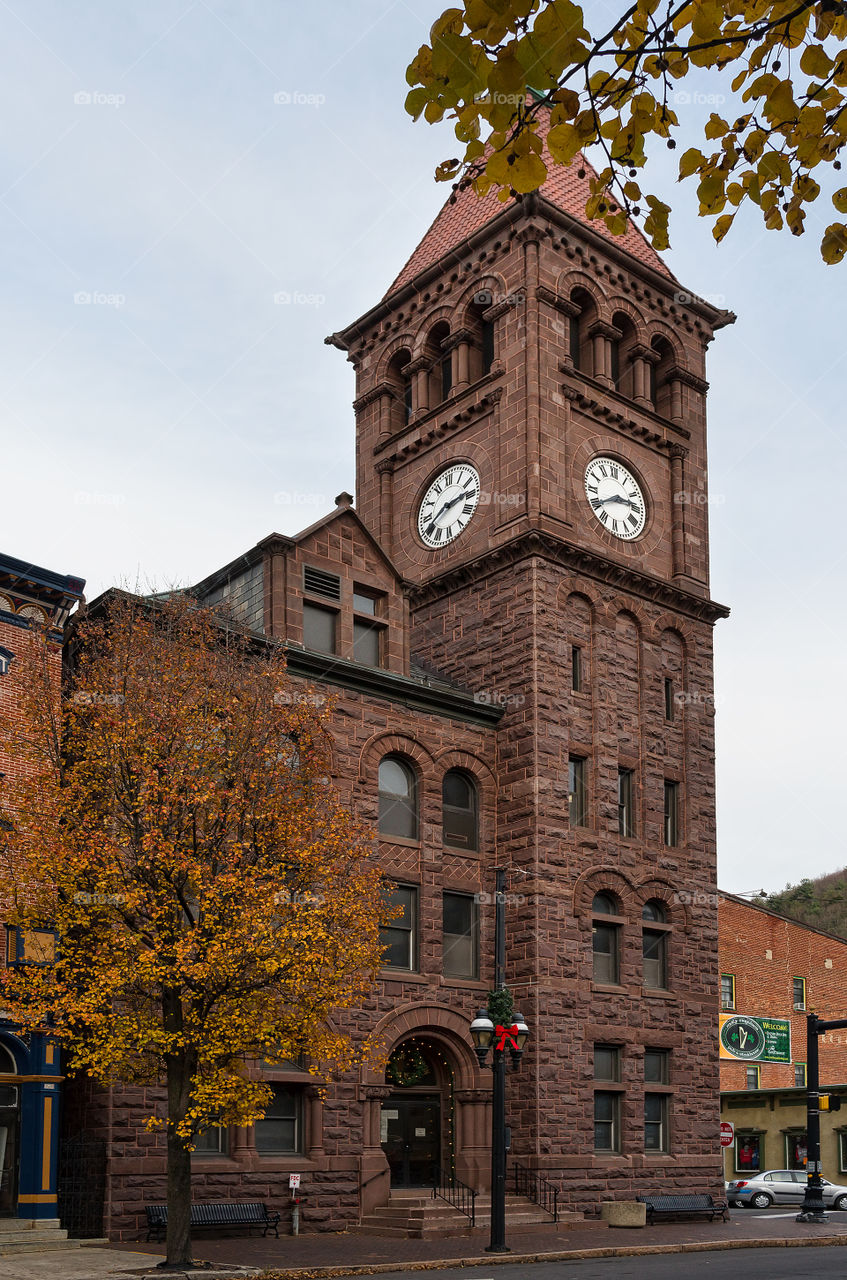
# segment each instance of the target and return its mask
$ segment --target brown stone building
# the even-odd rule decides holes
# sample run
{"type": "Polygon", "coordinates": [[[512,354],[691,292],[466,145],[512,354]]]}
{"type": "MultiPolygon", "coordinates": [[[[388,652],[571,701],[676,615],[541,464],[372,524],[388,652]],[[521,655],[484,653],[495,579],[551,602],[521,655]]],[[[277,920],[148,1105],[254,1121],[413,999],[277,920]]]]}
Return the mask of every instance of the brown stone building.
{"type": "MultiPolygon", "coordinates": [[[[718,1190],[717,910],[686,907],[686,896],[716,894],[711,628],[727,611],[709,598],[704,354],[715,330],[733,318],[685,292],[634,227],[617,240],[581,219],[588,183],[576,167],[551,177],[538,194],[504,205],[465,194],[444,208],[381,302],[328,341],[348,354],[356,375],[357,496],[294,539],[273,534],[196,588],[205,601],[226,600],[259,632],[287,641],[291,669],[307,696],[335,697],[336,785],[380,832],[381,859],[395,881],[404,916],[386,929],[387,963],[371,1001],[346,1020],[359,1032],[379,1029],[392,1056],[387,1073],[370,1069],[332,1085],[322,1100],[302,1069],[269,1073],[276,1095],[267,1118],[250,1130],[211,1134],[195,1159],[197,1197],[250,1195],[285,1204],[289,1171],[302,1174],[304,1229],[353,1225],[399,1187],[427,1183],[439,1164],[478,1189],[489,1182],[490,1078],[473,1056],[467,1027],[492,983],[493,869],[507,868],[507,981],[532,1032],[521,1070],[508,1082],[512,1159],[555,1183],[570,1208],[671,1183],[674,1189],[718,1190]]],[[[161,1198],[163,1158],[155,1136],[141,1133],[136,1099],[115,1093],[97,1121],[109,1145],[108,1230],[115,1235],[136,1231],[142,1202],[161,1198]]],[[[93,1124],[90,1105],[71,1124],[93,1124]]]]}
{"type": "MultiPolygon", "coordinates": [[[[738,1015],[756,1019],[776,1019],[790,1023],[790,1049],[788,1062],[720,1060],[722,1117],[735,1126],[735,1142],[724,1154],[726,1177],[774,1168],[804,1169],[806,1160],[806,1017],[809,1010],[826,1020],[847,1017],[847,940],[784,917],[729,894],[719,894],[719,942],[722,1019],[738,1015]]],[[[819,1042],[821,1088],[835,1087],[836,1096],[845,1095],[845,1110],[822,1114],[822,1163],[824,1176],[835,1182],[847,1183],[847,1030],[828,1032],[819,1042]]]]}

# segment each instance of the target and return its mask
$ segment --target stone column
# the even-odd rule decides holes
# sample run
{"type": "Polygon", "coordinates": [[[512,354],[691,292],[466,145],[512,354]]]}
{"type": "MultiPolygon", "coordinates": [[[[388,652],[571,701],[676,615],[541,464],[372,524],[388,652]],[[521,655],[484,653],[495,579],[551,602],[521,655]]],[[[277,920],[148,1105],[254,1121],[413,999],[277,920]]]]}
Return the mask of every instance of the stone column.
{"type": "Polygon", "coordinates": [[[308,1150],[308,1159],[313,1160],[319,1160],[325,1153],[323,1142],[323,1090],[317,1086],[309,1086],[305,1091],[309,1112],[307,1126],[307,1132],[309,1141],[308,1150]]]}
{"type": "Polygon", "coordinates": [[[470,371],[470,354],[473,335],[469,329],[459,329],[450,334],[444,345],[446,349],[452,351],[452,390],[459,391],[470,385],[471,380],[470,371]]]}
{"type": "Polygon", "coordinates": [[[380,540],[389,557],[392,553],[393,515],[393,462],[388,459],[376,463],[376,470],[379,477],[380,505],[380,540]]]}
{"type": "Polygon", "coordinates": [[[397,392],[391,383],[384,381],[373,387],[353,402],[353,407],[357,417],[357,429],[359,415],[373,403],[378,402],[377,416],[378,420],[378,441],[382,442],[391,436],[396,426],[394,408],[397,398],[397,392]]]}
{"type": "Polygon", "coordinates": [[[593,365],[592,374],[594,379],[610,387],[614,386],[612,376],[612,359],[611,346],[612,342],[620,340],[621,334],[617,328],[603,321],[598,320],[589,328],[588,335],[593,341],[593,365]]]}
{"type": "Polygon", "coordinates": [[[428,412],[430,407],[429,380],[431,361],[426,356],[420,356],[406,365],[406,374],[412,378],[412,419],[428,412]]]}
{"type": "Polygon", "coordinates": [[[457,1176],[477,1190],[490,1186],[491,1093],[483,1089],[460,1089],[455,1092],[456,1113],[455,1118],[455,1155],[457,1176]]]}
{"type": "Polygon", "coordinates": [[[644,408],[656,409],[650,394],[650,367],[656,365],[661,358],[659,353],[650,347],[643,344],[636,344],[630,350],[633,374],[633,400],[644,408]]]}
{"type": "Polygon", "coordinates": [[[391,1095],[392,1090],[386,1086],[365,1086],[363,1092],[365,1100],[365,1118],[363,1140],[364,1148],[381,1148],[380,1130],[381,1110],[382,1102],[391,1095]]]}
{"type": "Polygon", "coordinates": [[[671,464],[672,537],[672,569],[674,576],[686,575],[687,570],[685,548],[685,512],[686,502],[684,464],[687,453],[685,446],[674,444],[669,449],[671,464]]]}

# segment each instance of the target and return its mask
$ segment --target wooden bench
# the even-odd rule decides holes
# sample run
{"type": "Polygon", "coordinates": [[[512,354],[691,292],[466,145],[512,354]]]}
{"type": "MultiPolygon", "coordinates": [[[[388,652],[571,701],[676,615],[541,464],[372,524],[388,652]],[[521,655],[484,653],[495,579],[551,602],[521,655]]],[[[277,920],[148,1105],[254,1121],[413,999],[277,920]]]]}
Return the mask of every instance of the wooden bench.
{"type": "MultiPolygon", "coordinates": [[[[203,1229],[262,1227],[264,1237],[272,1228],[275,1235],[279,1239],[278,1225],[281,1217],[279,1212],[269,1213],[265,1204],[260,1202],[222,1202],[203,1203],[192,1203],[190,1225],[192,1231],[203,1229]]],[[[166,1205],[145,1205],[148,1228],[147,1241],[155,1237],[158,1241],[164,1240],[167,1226],[168,1212],[166,1205]]]]}
{"type": "Polygon", "coordinates": [[[670,1195],[669,1194],[637,1196],[635,1200],[646,1205],[647,1222],[652,1224],[656,1218],[682,1215],[703,1216],[708,1215],[712,1221],[719,1214],[725,1222],[728,1215],[728,1203],[724,1201],[717,1201],[709,1194],[684,1194],[670,1195]]]}

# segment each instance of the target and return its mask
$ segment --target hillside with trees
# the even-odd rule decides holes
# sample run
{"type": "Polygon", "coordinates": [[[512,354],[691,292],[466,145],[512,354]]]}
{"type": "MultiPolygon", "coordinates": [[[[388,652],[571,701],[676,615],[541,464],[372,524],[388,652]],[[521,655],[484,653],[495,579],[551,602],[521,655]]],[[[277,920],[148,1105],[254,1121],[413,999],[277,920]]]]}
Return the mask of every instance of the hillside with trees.
{"type": "Polygon", "coordinates": [[[753,899],[756,904],[825,931],[847,937],[847,867],[838,871],[812,879],[805,878],[795,885],[788,885],[779,892],[759,895],[753,899]]]}

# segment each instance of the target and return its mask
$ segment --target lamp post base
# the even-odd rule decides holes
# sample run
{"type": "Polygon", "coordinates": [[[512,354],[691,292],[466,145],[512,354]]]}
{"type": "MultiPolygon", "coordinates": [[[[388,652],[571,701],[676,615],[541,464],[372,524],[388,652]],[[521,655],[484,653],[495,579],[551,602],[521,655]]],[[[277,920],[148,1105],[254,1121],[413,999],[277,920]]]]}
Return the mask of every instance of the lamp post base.
{"type": "Polygon", "coordinates": [[[511,1252],[511,1249],[505,1246],[502,1247],[489,1245],[485,1247],[485,1252],[500,1254],[505,1254],[511,1252]]]}
{"type": "Polygon", "coordinates": [[[828,1223],[830,1219],[823,1210],[811,1209],[808,1210],[804,1209],[794,1220],[799,1223],[817,1223],[824,1224],[828,1223]]]}

